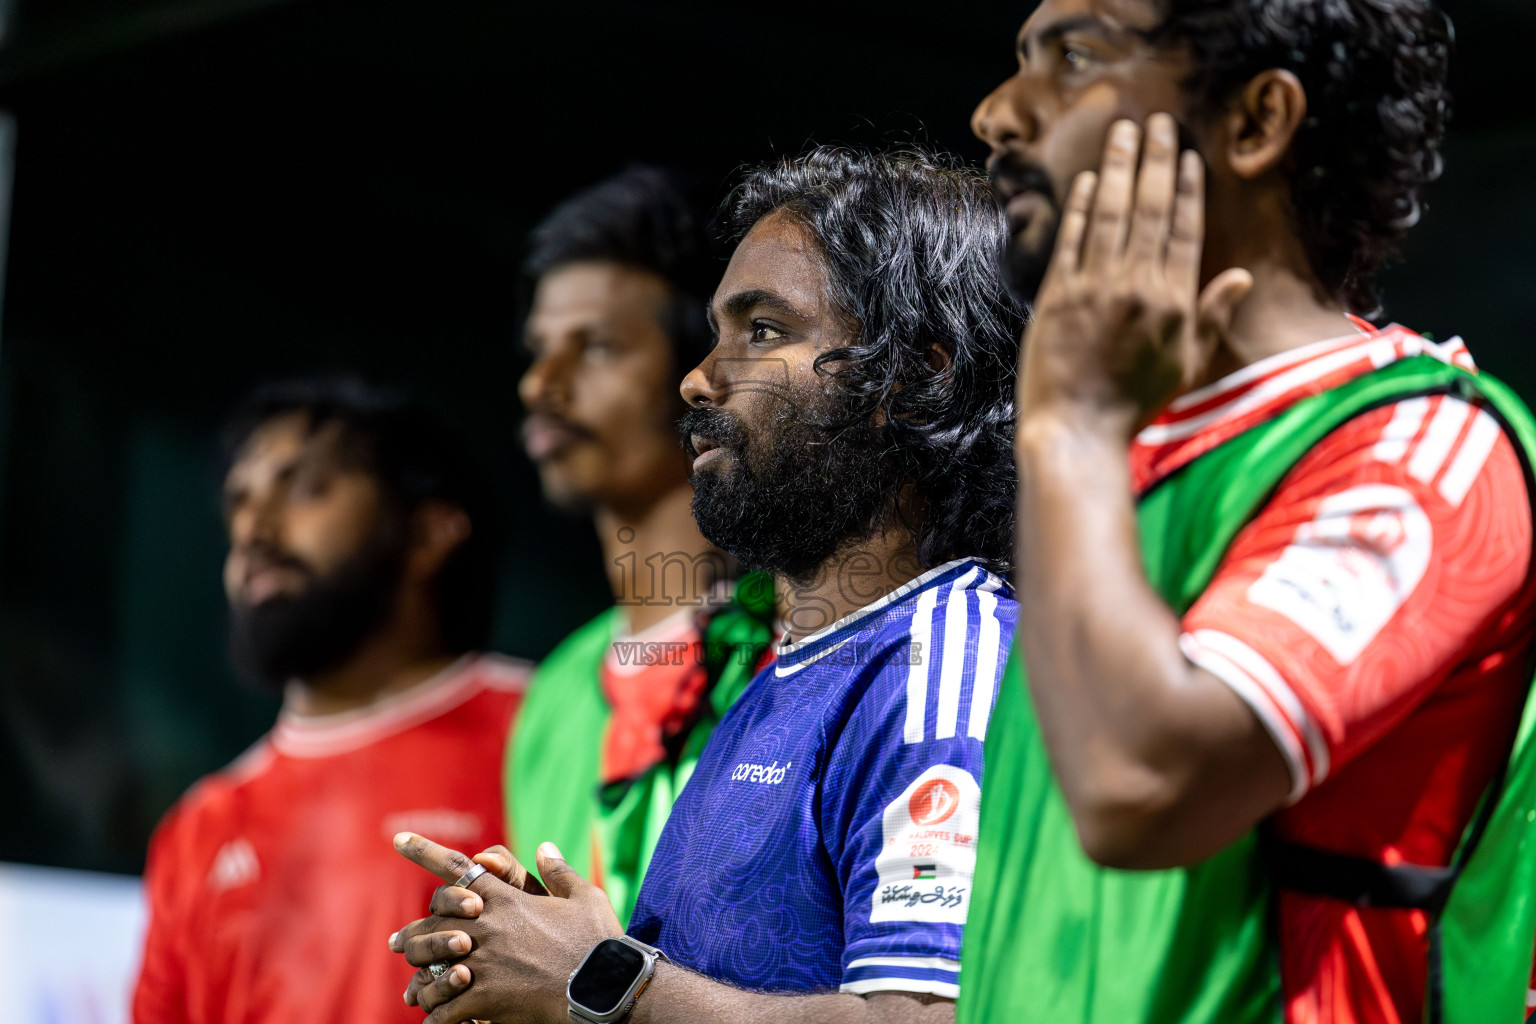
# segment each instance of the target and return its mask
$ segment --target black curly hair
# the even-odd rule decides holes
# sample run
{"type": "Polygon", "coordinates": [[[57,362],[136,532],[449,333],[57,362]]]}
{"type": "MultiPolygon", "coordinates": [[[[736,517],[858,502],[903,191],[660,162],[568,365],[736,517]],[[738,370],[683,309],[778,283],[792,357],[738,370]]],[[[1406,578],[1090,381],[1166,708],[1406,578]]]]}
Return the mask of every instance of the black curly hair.
{"type": "Polygon", "coordinates": [[[877,411],[883,411],[885,437],[901,477],[912,481],[926,508],[922,523],[911,523],[921,564],[928,567],[969,555],[1005,571],[1011,561],[1016,484],[1013,456],[1014,388],[1019,342],[1027,314],[1003,281],[1006,222],[985,175],[952,156],[918,149],[883,151],[824,146],[750,171],[728,199],[729,221],[737,241],[766,215],[780,210],[799,220],[818,241],[837,312],[858,328],[855,343],[818,355],[815,370],[836,380],[847,412],[830,429],[866,429],[877,411]],[[935,369],[933,347],[943,351],[945,366],[935,369]]]}
{"type": "Polygon", "coordinates": [[[1364,317],[1380,313],[1375,276],[1423,213],[1423,189],[1441,175],[1443,135],[1451,104],[1446,78],[1454,34],[1449,19],[1429,0],[1161,0],[1163,22],[1150,36],[1155,43],[1188,45],[1196,69],[1186,86],[1199,103],[1212,110],[1261,71],[1278,68],[1294,72],[1307,93],[1308,111],[1291,150],[1292,198],[1298,230],[1320,282],[1329,295],[1364,317]]]}

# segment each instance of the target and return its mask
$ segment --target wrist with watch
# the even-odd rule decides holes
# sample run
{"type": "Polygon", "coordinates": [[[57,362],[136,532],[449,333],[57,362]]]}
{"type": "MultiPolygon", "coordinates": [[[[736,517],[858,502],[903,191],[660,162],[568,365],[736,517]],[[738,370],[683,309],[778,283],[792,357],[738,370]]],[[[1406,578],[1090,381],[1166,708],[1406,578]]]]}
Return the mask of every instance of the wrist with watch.
{"type": "Polygon", "coordinates": [[[668,959],[660,950],[627,936],[603,939],[593,947],[571,975],[567,987],[568,1014],[573,1024],[615,1024],[627,1018],[636,1000],[652,980],[656,963],[668,959]]]}

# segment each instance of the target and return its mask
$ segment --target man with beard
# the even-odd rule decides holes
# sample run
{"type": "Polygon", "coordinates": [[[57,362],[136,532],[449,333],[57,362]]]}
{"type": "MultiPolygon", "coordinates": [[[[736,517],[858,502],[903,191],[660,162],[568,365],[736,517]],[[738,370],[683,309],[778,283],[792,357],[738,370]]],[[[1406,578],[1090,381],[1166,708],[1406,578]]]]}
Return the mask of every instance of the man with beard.
{"type": "MultiPolygon", "coordinates": [[[[731,204],[738,245],[710,307],[717,345],[683,381],[685,446],[693,457],[694,511],[702,533],[750,566],[773,572],[789,598],[788,628],[775,662],[756,676],[719,725],[662,833],[626,937],[598,892],[547,843],[538,850],[542,889],[500,850],[481,857],[492,872],[438,891],[430,918],[405,927],[390,943],[422,970],[409,993],[437,1024],[469,1019],[690,1021],[951,1021],[963,924],[974,902],[971,880],[986,728],[1016,609],[1002,573],[1012,541],[1011,386],[1021,312],[1001,281],[1002,219],[985,180],[962,166],[921,154],[820,150],[749,173],[731,204]],[[459,907],[468,898],[481,910],[472,918],[459,907]]],[[[452,883],[470,860],[416,835],[395,838],[403,854],[452,883]]]]}
{"type": "Polygon", "coordinates": [[[234,662],[252,684],[283,693],[283,707],[273,730],[231,766],[198,782],[168,814],[152,840],[146,877],[150,922],[133,1010],[135,1024],[296,1024],[351,1020],[411,1022],[420,1018],[399,1000],[411,974],[381,948],[381,936],[431,894],[417,872],[380,847],[402,827],[455,834],[468,844],[497,842],[504,834],[497,771],[508,726],[527,676],[524,665],[470,651],[483,640],[490,621],[494,559],[488,511],[473,469],[440,424],[415,406],[350,380],[288,383],[260,391],[233,421],[223,500],[230,545],[224,571],[234,662]],[[337,907],[338,930],[311,944],[279,942],[290,923],[322,906],[337,907]],[[440,766],[430,778],[406,767],[419,757],[440,766]]]}
{"type": "Polygon", "coordinates": [[[1459,340],[1438,345],[1402,327],[1373,328],[1375,273],[1420,214],[1422,189],[1439,174],[1450,26],[1427,0],[1044,0],[1018,35],[1019,71],[981,103],[974,120],[1008,209],[1015,285],[1035,301],[1018,383],[1020,652],[994,713],[977,883],[987,894],[968,927],[961,1020],[1107,1024],[1498,1022],[1522,1020],[1536,923],[1536,708],[1527,705],[1534,625],[1529,470],[1536,423],[1508,388],[1476,370],[1459,340]]]}
{"type": "Polygon", "coordinates": [[[593,517],[615,604],[561,642],[537,669],[508,748],[507,787],[513,850],[531,864],[539,842],[552,841],[570,854],[572,867],[605,889],[621,922],[627,922],[661,827],[719,717],[749,681],[772,640],[774,597],[771,579],[754,575],[732,588],[724,555],[705,540],[691,515],[687,457],[678,446],[676,420],[684,411],[676,381],[710,349],[704,305],[722,270],[703,215],[681,178],[657,168],[636,165],[566,200],[534,229],[524,271],[534,290],[522,341],[531,359],[518,388],[528,412],[523,438],[549,501],[563,509],[593,517]]]}

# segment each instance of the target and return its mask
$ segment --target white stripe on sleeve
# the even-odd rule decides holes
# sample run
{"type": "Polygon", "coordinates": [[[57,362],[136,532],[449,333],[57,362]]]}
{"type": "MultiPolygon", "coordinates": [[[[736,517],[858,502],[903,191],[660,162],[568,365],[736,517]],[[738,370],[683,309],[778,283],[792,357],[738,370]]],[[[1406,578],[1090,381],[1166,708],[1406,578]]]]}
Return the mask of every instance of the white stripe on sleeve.
{"type": "Polygon", "coordinates": [[[1393,408],[1393,414],[1373,449],[1373,456],[1378,462],[1397,463],[1405,456],[1409,445],[1420,429],[1429,404],[1429,397],[1422,396],[1397,402],[1393,408]]]}
{"type": "Polygon", "coordinates": [[[977,656],[967,733],[972,738],[984,741],[994,698],[998,678],[1002,670],[1001,631],[997,613],[998,602],[994,588],[978,590],[980,621],[977,656]]]}
{"type": "Polygon", "coordinates": [[[1439,482],[1438,489],[1441,494],[1452,506],[1459,507],[1485,464],[1502,432],[1498,423],[1485,411],[1480,410],[1466,436],[1439,482]]]}
{"type": "Polygon", "coordinates": [[[946,602],[944,633],[944,648],[940,671],[936,716],[936,739],[953,738],[957,732],[961,694],[967,650],[967,641],[970,611],[966,591],[972,582],[979,576],[984,575],[985,570],[978,566],[974,571],[963,574],[953,582],[946,602]]]}
{"type": "Polygon", "coordinates": [[[911,652],[907,683],[906,699],[907,703],[903,739],[906,744],[922,743],[925,732],[927,693],[932,657],[931,639],[933,615],[937,600],[937,587],[930,587],[919,594],[911,625],[911,635],[914,648],[911,652]]]}
{"type": "Polygon", "coordinates": [[[1296,803],[1320,778],[1315,764],[1310,772],[1308,765],[1309,744],[1302,738],[1307,727],[1292,716],[1290,705],[1305,719],[1305,712],[1287,685],[1281,679],[1278,693],[1255,676],[1244,663],[1251,658],[1233,658],[1233,646],[1244,648],[1262,661],[1260,656],[1235,638],[1210,630],[1198,630],[1180,637],[1180,647],[1191,662],[1209,672],[1228,686],[1248,705],[1274,739],[1290,771],[1292,782],[1288,803],[1296,803]]]}
{"type": "Polygon", "coordinates": [[[1471,412],[1471,406],[1465,402],[1447,395],[1440,398],[1435,414],[1409,460],[1407,468],[1410,475],[1426,484],[1432,481],[1444,463],[1471,412]]]}
{"type": "Polygon", "coordinates": [[[876,992],[906,992],[918,994],[930,994],[953,1000],[958,999],[959,991],[958,983],[938,980],[926,980],[893,977],[889,978],[868,978],[853,982],[844,982],[839,989],[841,993],[864,995],[876,992]]]}

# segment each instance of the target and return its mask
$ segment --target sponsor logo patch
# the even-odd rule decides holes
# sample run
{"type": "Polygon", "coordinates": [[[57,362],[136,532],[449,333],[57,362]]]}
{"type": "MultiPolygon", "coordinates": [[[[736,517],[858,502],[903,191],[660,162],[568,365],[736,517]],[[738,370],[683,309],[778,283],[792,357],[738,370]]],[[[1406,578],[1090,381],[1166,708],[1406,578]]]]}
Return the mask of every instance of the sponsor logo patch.
{"type": "Polygon", "coordinates": [[[929,826],[938,824],[951,817],[959,805],[960,796],[958,788],[947,779],[937,778],[922,784],[909,800],[909,814],[914,825],[929,826]]]}
{"type": "Polygon", "coordinates": [[[1432,527],[1427,516],[1409,491],[1394,486],[1377,484],[1354,487],[1321,501],[1314,519],[1299,528],[1289,546],[1248,589],[1249,601],[1280,613],[1311,635],[1341,665],[1351,664],[1411,595],[1426,570],[1433,547],[1432,527]]]}
{"type": "Polygon", "coordinates": [[[794,762],[787,762],[781,767],[776,760],[770,765],[743,763],[737,765],[730,776],[730,780],[767,785],[781,785],[788,770],[794,762]]]}
{"type": "Polygon", "coordinates": [[[882,821],[883,845],[875,863],[878,879],[872,897],[870,922],[903,921],[964,924],[975,864],[975,846],[980,803],[980,787],[969,771],[953,765],[939,764],[923,772],[885,810],[882,821]]]}

